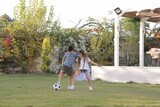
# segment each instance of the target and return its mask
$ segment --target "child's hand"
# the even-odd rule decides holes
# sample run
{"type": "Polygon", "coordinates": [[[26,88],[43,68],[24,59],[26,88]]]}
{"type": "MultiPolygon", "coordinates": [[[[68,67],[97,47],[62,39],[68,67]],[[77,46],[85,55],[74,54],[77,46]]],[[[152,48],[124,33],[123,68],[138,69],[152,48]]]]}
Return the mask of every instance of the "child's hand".
{"type": "Polygon", "coordinates": [[[99,67],[102,66],[96,63],[94,64],[99,67]]]}

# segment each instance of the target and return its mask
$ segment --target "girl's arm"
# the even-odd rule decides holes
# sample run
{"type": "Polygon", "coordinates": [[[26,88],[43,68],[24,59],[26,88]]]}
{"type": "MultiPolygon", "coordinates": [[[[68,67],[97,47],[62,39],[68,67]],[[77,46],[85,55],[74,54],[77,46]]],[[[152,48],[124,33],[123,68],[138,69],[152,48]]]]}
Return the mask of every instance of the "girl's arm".
{"type": "Polygon", "coordinates": [[[86,59],[88,63],[92,64],[96,66],[100,66],[100,65],[91,60],[88,56],[86,59]]]}
{"type": "Polygon", "coordinates": [[[91,60],[90,59],[90,63],[96,66],[100,66],[98,64],[91,60]]]}
{"type": "Polygon", "coordinates": [[[87,58],[87,61],[91,64],[95,65],[96,66],[100,66],[98,64],[93,61],[89,58],[87,58]]]}

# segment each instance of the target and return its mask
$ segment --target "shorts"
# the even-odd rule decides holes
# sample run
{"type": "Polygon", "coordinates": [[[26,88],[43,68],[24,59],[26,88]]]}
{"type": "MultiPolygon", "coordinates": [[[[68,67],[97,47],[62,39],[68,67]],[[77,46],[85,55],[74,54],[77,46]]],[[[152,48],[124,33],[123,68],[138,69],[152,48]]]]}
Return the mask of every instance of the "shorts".
{"type": "Polygon", "coordinates": [[[68,67],[64,65],[63,64],[62,70],[61,68],[62,72],[67,73],[67,76],[71,76],[73,71],[72,67],[68,67]]]}
{"type": "Polygon", "coordinates": [[[79,70],[84,73],[85,73],[89,70],[84,69],[79,70]]]}

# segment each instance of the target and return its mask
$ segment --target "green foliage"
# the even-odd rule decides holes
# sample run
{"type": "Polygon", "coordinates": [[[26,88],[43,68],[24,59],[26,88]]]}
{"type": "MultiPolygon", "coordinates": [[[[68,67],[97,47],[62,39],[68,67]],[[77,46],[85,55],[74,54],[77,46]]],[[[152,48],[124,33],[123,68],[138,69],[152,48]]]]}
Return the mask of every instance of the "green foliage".
{"type": "Polygon", "coordinates": [[[93,60],[102,65],[113,65],[113,30],[114,32],[113,27],[113,23],[104,18],[101,20],[96,20],[92,18],[89,18],[88,21],[88,23],[83,25],[82,26],[88,29],[88,32],[86,32],[88,37],[85,38],[88,38],[85,45],[89,55],[90,55],[93,60]]]}
{"type": "Polygon", "coordinates": [[[49,34],[48,31],[48,27],[50,24],[52,19],[51,14],[53,14],[54,13],[50,12],[49,18],[46,22],[46,18],[47,8],[43,0],[31,0],[27,2],[28,4],[26,5],[26,0],[20,0],[20,2],[14,9],[14,17],[15,21],[14,22],[9,24],[5,29],[11,33],[9,34],[13,34],[14,35],[13,39],[14,37],[15,44],[14,44],[16,51],[17,49],[18,54],[16,58],[17,64],[18,62],[21,67],[24,67],[24,63],[23,65],[22,62],[26,62],[25,67],[25,69],[28,71],[26,72],[30,72],[34,69],[35,65],[34,59],[40,56],[41,52],[42,48],[41,50],[42,41],[45,36],[49,34]],[[48,23],[49,21],[50,23],[48,23]]]}
{"type": "Polygon", "coordinates": [[[138,44],[139,40],[139,23],[140,25],[139,21],[135,20],[135,19],[126,18],[122,20],[121,25],[122,28],[120,32],[120,54],[121,52],[120,57],[120,65],[127,65],[131,66],[138,65],[139,61],[138,59],[139,55],[139,42],[138,44]]]}
{"type": "Polygon", "coordinates": [[[54,35],[54,44],[53,41],[51,45],[53,48],[53,44],[54,46],[58,46],[60,51],[59,56],[59,60],[61,63],[61,60],[64,54],[67,50],[67,47],[70,45],[74,46],[75,50],[77,50],[83,47],[85,47],[83,41],[84,38],[83,37],[84,31],[80,29],[76,28],[64,28],[62,29],[58,20],[56,20],[56,22],[55,20],[53,24],[52,22],[52,26],[50,28],[50,35],[54,35]]]}
{"type": "Polygon", "coordinates": [[[53,27],[51,31],[52,31],[52,34],[54,34],[55,44],[57,47],[57,44],[60,49],[60,62],[64,52],[66,52],[68,44],[69,45],[73,45],[76,51],[77,50],[82,49],[86,50],[91,58],[99,63],[103,65],[109,65],[113,64],[113,23],[104,18],[102,21],[90,18],[87,22],[79,27],[77,26],[73,28],[63,29],[61,29],[59,22],[53,23],[56,27],[53,27]]]}
{"type": "Polygon", "coordinates": [[[46,72],[49,73],[50,71],[49,66],[51,62],[49,58],[49,55],[51,50],[50,37],[45,37],[47,38],[44,38],[42,45],[42,51],[41,55],[42,61],[43,62],[41,66],[41,69],[46,72]]]}
{"type": "Polygon", "coordinates": [[[3,14],[5,15],[0,16],[0,31],[2,31],[2,28],[6,27],[8,23],[13,21],[7,14],[3,14]]]}

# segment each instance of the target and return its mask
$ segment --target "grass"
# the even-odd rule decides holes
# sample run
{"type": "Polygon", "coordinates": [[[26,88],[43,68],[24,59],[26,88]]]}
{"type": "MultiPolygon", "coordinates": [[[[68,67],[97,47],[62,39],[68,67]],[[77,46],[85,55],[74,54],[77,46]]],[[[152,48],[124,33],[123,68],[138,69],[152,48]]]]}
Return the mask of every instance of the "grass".
{"type": "Polygon", "coordinates": [[[68,91],[67,88],[67,77],[65,76],[63,77],[62,82],[62,90],[60,91],[55,91],[52,89],[52,85],[57,81],[57,75],[53,75],[49,74],[50,75],[42,74],[8,74],[10,75],[1,74],[0,77],[0,107],[160,107],[160,85],[143,84],[129,83],[114,83],[106,82],[99,80],[93,81],[93,91],[89,91],[88,88],[87,83],[86,81],[76,82],[75,86],[76,86],[75,90],[73,91],[68,91]]]}

